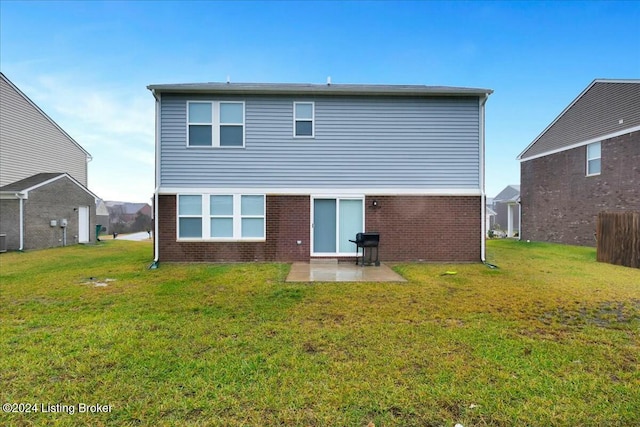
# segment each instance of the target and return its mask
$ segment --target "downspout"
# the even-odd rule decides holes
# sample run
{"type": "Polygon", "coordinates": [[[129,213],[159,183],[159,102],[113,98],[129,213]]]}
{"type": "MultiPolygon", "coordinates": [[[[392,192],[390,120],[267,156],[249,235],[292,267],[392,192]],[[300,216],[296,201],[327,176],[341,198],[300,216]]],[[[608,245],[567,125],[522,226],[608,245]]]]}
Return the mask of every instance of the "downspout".
{"type": "Polygon", "coordinates": [[[480,178],[481,200],[481,262],[486,263],[486,204],[485,181],[485,105],[488,98],[489,94],[487,93],[479,100],[480,106],[480,127],[479,131],[480,141],[480,178]]]}
{"type": "Polygon", "coordinates": [[[522,240],[522,213],[521,198],[519,197],[517,201],[519,217],[518,226],[518,239],[519,241],[522,240]]]}
{"type": "Polygon", "coordinates": [[[21,193],[15,194],[19,199],[19,251],[24,251],[24,200],[27,196],[21,193]]]}
{"type": "Polygon", "coordinates": [[[155,99],[155,178],[154,201],[154,258],[152,263],[149,267],[149,269],[157,269],[159,265],[159,230],[158,207],[158,197],[160,181],[159,174],[159,165],[160,151],[159,147],[160,133],[160,96],[152,89],[152,93],[155,99]]]}

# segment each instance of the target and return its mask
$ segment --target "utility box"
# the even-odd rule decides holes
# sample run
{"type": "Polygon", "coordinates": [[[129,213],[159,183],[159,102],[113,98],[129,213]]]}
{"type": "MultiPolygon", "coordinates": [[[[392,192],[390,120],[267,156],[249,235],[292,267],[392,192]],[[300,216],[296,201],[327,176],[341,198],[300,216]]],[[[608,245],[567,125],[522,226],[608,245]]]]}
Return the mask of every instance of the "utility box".
{"type": "Polygon", "coordinates": [[[50,222],[50,226],[52,227],[56,227],[57,225],[57,220],[51,220],[50,222]]]}
{"type": "Polygon", "coordinates": [[[68,220],[65,218],[64,218],[60,220],[60,227],[64,228],[67,227],[68,223],[68,220]]]}

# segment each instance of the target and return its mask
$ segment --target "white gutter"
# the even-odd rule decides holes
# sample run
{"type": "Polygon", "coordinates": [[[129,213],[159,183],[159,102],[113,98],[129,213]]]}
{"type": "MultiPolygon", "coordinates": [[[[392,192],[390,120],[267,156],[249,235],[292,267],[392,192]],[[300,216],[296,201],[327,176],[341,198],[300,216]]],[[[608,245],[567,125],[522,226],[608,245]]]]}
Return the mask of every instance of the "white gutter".
{"type": "Polygon", "coordinates": [[[519,197],[517,201],[519,216],[518,238],[519,241],[522,240],[522,212],[521,197],[519,197]]]}
{"type": "Polygon", "coordinates": [[[22,193],[15,194],[19,199],[19,251],[24,251],[24,200],[26,197],[26,195],[22,193]]]}
{"type": "Polygon", "coordinates": [[[152,267],[157,269],[157,264],[159,261],[159,236],[158,197],[160,182],[160,148],[159,144],[160,138],[160,94],[156,94],[155,90],[151,90],[156,100],[155,105],[155,119],[156,123],[155,136],[155,179],[154,202],[154,257],[152,267]]]}
{"type": "Polygon", "coordinates": [[[486,263],[486,203],[485,180],[485,105],[488,98],[489,94],[485,94],[484,98],[479,100],[480,106],[480,127],[479,131],[480,147],[480,176],[481,202],[481,261],[486,263]]]}

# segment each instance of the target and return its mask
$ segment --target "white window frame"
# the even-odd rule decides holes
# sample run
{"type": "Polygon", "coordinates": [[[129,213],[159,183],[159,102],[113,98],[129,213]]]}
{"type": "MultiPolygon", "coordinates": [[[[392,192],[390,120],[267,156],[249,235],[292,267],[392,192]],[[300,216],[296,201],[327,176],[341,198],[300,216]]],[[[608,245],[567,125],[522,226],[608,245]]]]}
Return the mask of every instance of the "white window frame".
{"type": "Polygon", "coordinates": [[[213,102],[207,101],[197,101],[187,101],[186,116],[186,146],[189,148],[207,148],[212,146],[214,137],[213,138],[214,130],[214,122],[213,118],[214,114],[214,107],[213,102]],[[206,125],[211,126],[212,132],[212,138],[211,145],[190,145],[190,125],[206,125]],[[190,122],[189,118],[190,116],[190,106],[193,104],[210,104],[211,106],[212,117],[211,117],[209,122],[190,122]]]}
{"type": "Polygon", "coordinates": [[[193,237],[180,237],[180,218],[200,218],[202,223],[203,217],[203,207],[201,203],[201,210],[200,215],[188,214],[180,214],[180,196],[199,196],[199,194],[192,194],[186,193],[184,194],[177,195],[176,200],[176,236],[178,240],[200,240],[204,235],[204,227],[201,228],[201,238],[193,237]]]}
{"type": "Polygon", "coordinates": [[[184,193],[178,194],[176,198],[176,233],[176,237],[177,241],[195,241],[218,242],[262,242],[266,241],[266,194],[244,193],[217,193],[212,193],[196,194],[184,193]],[[233,196],[233,237],[211,237],[211,219],[216,218],[229,217],[228,215],[220,216],[211,215],[210,196],[233,196]],[[188,217],[195,218],[196,217],[201,218],[202,224],[202,236],[199,238],[180,238],[179,219],[188,217]],[[185,195],[199,195],[202,199],[202,210],[200,216],[190,215],[179,215],[179,197],[185,195]],[[261,196],[263,199],[263,215],[242,215],[241,206],[242,196],[261,196]],[[263,237],[242,237],[242,218],[263,218],[263,237]]]}
{"type": "Polygon", "coordinates": [[[602,155],[601,151],[602,149],[601,142],[599,141],[586,145],[586,176],[597,176],[601,174],[602,170],[602,155]],[[594,173],[590,173],[589,162],[594,160],[600,160],[600,172],[594,173]],[[597,144],[600,148],[600,156],[598,157],[589,157],[589,147],[596,145],[597,144]]]}
{"type": "Polygon", "coordinates": [[[325,199],[336,200],[336,220],[339,221],[340,211],[340,200],[358,200],[362,202],[362,216],[363,232],[365,231],[366,223],[366,198],[364,194],[357,194],[353,195],[343,194],[338,194],[316,195],[312,194],[310,198],[311,202],[310,209],[310,256],[315,257],[347,257],[360,256],[360,251],[354,243],[354,252],[340,252],[339,249],[340,234],[339,226],[336,226],[336,252],[331,253],[319,252],[315,252],[314,237],[314,230],[315,226],[314,221],[314,203],[316,199],[325,199]]]}
{"type": "Polygon", "coordinates": [[[233,101],[217,100],[215,101],[187,100],[186,119],[186,147],[193,149],[213,148],[230,149],[236,149],[245,148],[246,144],[246,110],[245,101],[233,101]],[[212,126],[212,138],[211,145],[189,145],[189,125],[208,125],[212,126]],[[226,146],[220,145],[220,132],[221,126],[242,126],[242,140],[243,144],[240,146],[226,146]],[[203,103],[207,103],[211,104],[212,117],[210,123],[191,123],[189,120],[189,112],[190,104],[201,104],[203,103]],[[221,104],[241,104],[243,113],[242,116],[242,122],[234,123],[221,123],[221,104]]]}
{"type": "Polygon", "coordinates": [[[311,101],[295,101],[293,104],[293,138],[310,139],[315,138],[315,102],[311,101]],[[306,118],[302,118],[298,119],[296,113],[296,106],[299,104],[310,104],[312,110],[311,119],[306,118]],[[299,121],[311,121],[311,135],[296,135],[296,123],[299,121]]]}

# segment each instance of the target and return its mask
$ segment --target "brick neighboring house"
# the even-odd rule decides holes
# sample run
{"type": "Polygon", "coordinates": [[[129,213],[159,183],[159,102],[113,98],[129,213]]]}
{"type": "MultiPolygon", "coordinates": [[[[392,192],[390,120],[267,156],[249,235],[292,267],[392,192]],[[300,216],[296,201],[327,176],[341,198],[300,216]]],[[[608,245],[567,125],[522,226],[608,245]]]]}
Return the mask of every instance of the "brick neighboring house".
{"type": "Polygon", "coordinates": [[[596,219],[600,211],[640,211],[640,80],[614,80],[596,79],[517,157],[521,162],[521,175],[522,239],[588,246],[595,246],[596,219]]]}
{"type": "Polygon", "coordinates": [[[380,258],[384,261],[480,261],[484,259],[485,208],[484,203],[484,105],[492,90],[429,86],[207,83],[155,85],[148,86],[156,100],[156,126],[155,261],[308,261],[313,258],[352,258],[358,254],[351,240],[361,231],[380,232],[380,258]]]}
{"type": "Polygon", "coordinates": [[[95,208],[96,196],[90,191],[67,173],[40,173],[0,188],[0,201],[2,208],[2,215],[0,219],[0,226],[3,230],[14,231],[7,234],[7,249],[35,249],[62,246],[78,243],[88,243],[95,240],[96,215],[91,215],[91,210],[95,208]]]}
{"type": "Polygon", "coordinates": [[[66,243],[95,242],[95,231],[96,199],[90,200],[94,195],[87,188],[87,163],[92,159],[88,153],[7,78],[4,74],[0,74],[0,250],[36,249],[63,245],[63,231],[67,235],[66,243]],[[62,230],[58,223],[65,218],[69,224],[62,230]],[[51,226],[51,221],[56,221],[56,226],[51,226]]]}
{"type": "Polygon", "coordinates": [[[520,185],[507,185],[499,194],[494,197],[492,207],[496,214],[494,221],[493,228],[502,230],[506,233],[506,237],[512,237],[519,235],[520,227],[520,185]]]}
{"type": "Polygon", "coordinates": [[[124,232],[133,232],[146,231],[150,230],[151,225],[152,209],[150,205],[146,203],[135,203],[115,201],[105,201],[105,206],[108,211],[108,217],[109,233],[115,232],[119,233],[124,232]],[[144,215],[144,219],[138,218],[144,215]]]}

